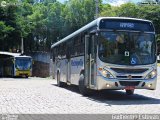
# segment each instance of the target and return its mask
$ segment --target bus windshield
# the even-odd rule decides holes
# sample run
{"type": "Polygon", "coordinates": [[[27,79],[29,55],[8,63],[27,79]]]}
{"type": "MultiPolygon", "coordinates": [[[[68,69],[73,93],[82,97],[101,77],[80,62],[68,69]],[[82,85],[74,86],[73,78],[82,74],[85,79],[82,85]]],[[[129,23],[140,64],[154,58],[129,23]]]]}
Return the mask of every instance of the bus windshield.
{"type": "Polygon", "coordinates": [[[27,70],[31,68],[32,63],[30,58],[16,58],[15,65],[16,68],[20,70],[27,70]]]}
{"type": "Polygon", "coordinates": [[[154,34],[138,32],[120,32],[114,31],[116,32],[100,32],[99,47],[99,56],[100,60],[107,63],[123,65],[142,65],[151,64],[155,62],[156,60],[156,47],[155,38],[154,34]]]}

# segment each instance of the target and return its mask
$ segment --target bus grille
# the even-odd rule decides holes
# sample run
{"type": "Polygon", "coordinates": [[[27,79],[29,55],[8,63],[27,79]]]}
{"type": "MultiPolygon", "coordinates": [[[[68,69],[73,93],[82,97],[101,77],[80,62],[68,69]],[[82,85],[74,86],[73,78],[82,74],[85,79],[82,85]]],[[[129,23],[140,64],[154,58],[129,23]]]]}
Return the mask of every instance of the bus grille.
{"type": "Polygon", "coordinates": [[[127,81],[120,81],[120,84],[123,86],[135,86],[139,85],[140,81],[133,81],[135,82],[127,81]]]}
{"type": "MultiPolygon", "coordinates": [[[[128,79],[128,76],[116,76],[117,78],[122,79],[128,79]]],[[[140,79],[144,76],[132,76],[132,79],[140,79]]]]}
{"type": "Polygon", "coordinates": [[[142,73],[148,70],[149,69],[133,69],[119,68],[110,68],[113,70],[118,73],[125,73],[123,74],[128,73],[142,73]]]}

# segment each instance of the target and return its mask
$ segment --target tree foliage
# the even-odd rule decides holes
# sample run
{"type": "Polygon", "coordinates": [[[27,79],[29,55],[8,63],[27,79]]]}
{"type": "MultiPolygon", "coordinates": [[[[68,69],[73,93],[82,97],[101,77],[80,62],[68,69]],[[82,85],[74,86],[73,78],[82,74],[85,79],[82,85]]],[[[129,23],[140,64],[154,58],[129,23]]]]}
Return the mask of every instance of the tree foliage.
{"type": "Polygon", "coordinates": [[[123,17],[130,17],[144,19],[151,20],[153,23],[155,27],[156,31],[159,37],[160,31],[160,5],[151,4],[147,5],[149,4],[144,5],[131,3],[127,3],[125,4],[124,4],[120,6],[111,6],[108,4],[103,5],[103,10],[100,15],[103,16],[107,16],[109,17],[114,16],[118,17],[116,16],[123,17]]]}
{"type": "MultiPolygon", "coordinates": [[[[5,6],[0,5],[0,50],[4,50],[7,51],[11,49],[20,49],[21,41],[22,37],[24,40],[25,52],[30,51],[50,51],[51,44],[59,40],[78,29],[88,23],[95,19],[95,0],[69,0],[63,4],[55,0],[6,0],[5,6]]],[[[112,6],[108,4],[104,4],[101,0],[99,0],[99,16],[105,16],[112,17],[112,16],[141,18],[146,19],[153,21],[156,29],[156,33],[160,35],[160,5],[145,5],[130,3],[123,4],[119,6],[112,6]]],[[[1,4],[2,0],[0,0],[1,4]]]]}

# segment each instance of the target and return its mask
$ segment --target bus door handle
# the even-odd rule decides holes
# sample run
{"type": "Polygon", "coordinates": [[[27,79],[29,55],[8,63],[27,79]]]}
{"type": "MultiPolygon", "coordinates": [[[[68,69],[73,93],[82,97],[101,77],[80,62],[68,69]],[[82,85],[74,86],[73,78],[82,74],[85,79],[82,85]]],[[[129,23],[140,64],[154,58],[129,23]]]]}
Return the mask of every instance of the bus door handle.
{"type": "Polygon", "coordinates": [[[94,59],[91,59],[90,62],[93,63],[94,63],[94,59]]]}
{"type": "Polygon", "coordinates": [[[89,64],[89,61],[91,60],[87,59],[86,63],[89,64]]]}
{"type": "Polygon", "coordinates": [[[90,61],[90,63],[94,63],[94,59],[89,60],[91,59],[87,59],[87,65],[90,61]]]}

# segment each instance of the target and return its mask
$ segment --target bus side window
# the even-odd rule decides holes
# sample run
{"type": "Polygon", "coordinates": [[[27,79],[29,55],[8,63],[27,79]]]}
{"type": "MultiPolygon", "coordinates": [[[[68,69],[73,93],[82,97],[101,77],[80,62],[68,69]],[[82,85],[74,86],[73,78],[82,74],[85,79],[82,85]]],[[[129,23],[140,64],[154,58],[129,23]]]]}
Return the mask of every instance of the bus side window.
{"type": "Polygon", "coordinates": [[[75,47],[74,44],[74,40],[73,37],[69,43],[70,53],[70,54],[72,58],[75,54],[75,50],[74,52],[75,47]]]}
{"type": "Polygon", "coordinates": [[[84,45],[84,37],[85,36],[81,37],[80,50],[80,54],[83,55],[84,55],[84,48],[85,50],[84,45]]]}
{"type": "Polygon", "coordinates": [[[66,58],[69,59],[71,58],[71,45],[69,43],[65,46],[67,46],[67,48],[66,51],[67,49],[66,54],[66,58]]]}
{"type": "Polygon", "coordinates": [[[73,42],[73,40],[71,38],[70,41],[66,43],[66,49],[65,54],[66,52],[66,58],[69,59],[73,56],[73,55],[74,49],[73,51],[74,48],[72,47],[74,47],[73,42]]]}
{"type": "Polygon", "coordinates": [[[79,40],[78,42],[78,37],[77,35],[74,39],[74,56],[77,56],[78,54],[78,46],[79,42],[78,44],[79,40]]]}
{"type": "Polygon", "coordinates": [[[52,57],[53,55],[52,60],[54,63],[55,59],[55,47],[52,51],[52,57]]]}
{"type": "Polygon", "coordinates": [[[61,47],[61,55],[62,59],[65,58],[66,58],[66,49],[67,51],[66,43],[63,43],[61,47]]]}
{"type": "Polygon", "coordinates": [[[63,44],[60,44],[60,49],[59,47],[60,55],[59,53],[60,57],[61,58],[62,58],[63,52],[63,44]]]}
{"type": "Polygon", "coordinates": [[[61,51],[60,49],[62,48],[59,46],[61,45],[57,46],[57,58],[60,59],[61,57],[61,53],[60,55],[61,51]]]}
{"type": "Polygon", "coordinates": [[[13,60],[12,58],[12,63],[15,64],[14,58],[13,60]]]}

